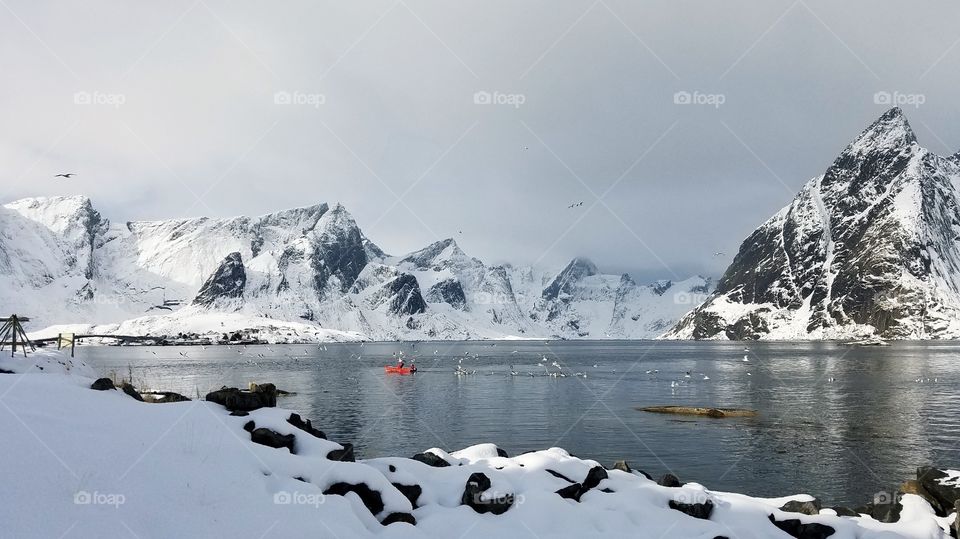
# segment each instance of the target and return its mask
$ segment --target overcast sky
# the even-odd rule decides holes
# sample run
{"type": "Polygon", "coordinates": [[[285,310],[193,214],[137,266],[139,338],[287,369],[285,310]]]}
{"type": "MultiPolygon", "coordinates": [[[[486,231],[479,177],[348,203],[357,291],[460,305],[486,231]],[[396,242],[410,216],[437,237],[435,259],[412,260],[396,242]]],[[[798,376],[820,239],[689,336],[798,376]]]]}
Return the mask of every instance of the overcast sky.
{"type": "Polygon", "coordinates": [[[944,155],[960,150],[959,2],[797,1],[481,1],[400,0],[301,2],[210,0],[42,2],[2,0],[0,14],[0,200],[55,194],[88,194],[101,213],[115,221],[195,216],[255,215],[318,202],[343,202],[367,235],[390,253],[404,253],[445,237],[455,237],[465,251],[488,262],[509,261],[557,266],[578,255],[590,257],[606,272],[629,271],[640,280],[721,274],[746,235],[790,200],[804,182],[823,171],[847,142],[889,107],[874,95],[886,91],[902,103],[922,145],[944,155]],[[676,92],[689,92],[691,104],[675,104],[676,92]],[[71,181],[51,178],[62,171],[78,173],[71,181]]]}

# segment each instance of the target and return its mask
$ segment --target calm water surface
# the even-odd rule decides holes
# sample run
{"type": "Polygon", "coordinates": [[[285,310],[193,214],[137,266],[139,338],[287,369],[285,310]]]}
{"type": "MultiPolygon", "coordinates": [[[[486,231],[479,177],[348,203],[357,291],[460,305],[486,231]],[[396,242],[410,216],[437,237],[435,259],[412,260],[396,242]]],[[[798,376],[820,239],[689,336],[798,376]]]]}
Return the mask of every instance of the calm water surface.
{"type": "Polygon", "coordinates": [[[746,352],[743,343],[621,341],[585,342],[502,342],[385,343],[231,347],[79,347],[76,353],[104,374],[114,371],[126,375],[129,366],[138,385],[196,396],[225,385],[245,387],[249,381],[270,382],[297,395],[281,398],[280,406],[297,410],[335,440],[354,442],[359,457],[410,455],[433,446],[453,450],[481,442],[495,442],[511,454],[556,446],[608,466],[621,458],[656,477],[668,471],[713,489],[768,496],[807,492],[833,504],[861,505],[877,492],[893,490],[921,464],[960,468],[960,343],[898,343],[888,347],[851,347],[833,343],[750,343],[746,352]],[[652,405],[740,406],[760,411],[757,418],[717,419],[648,414],[634,408],[652,405]],[[398,351],[416,359],[420,372],[413,376],[384,375],[383,368],[398,351]],[[476,374],[456,377],[453,370],[460,364],[476,374]],[[555,361],[569,377],[557,378],[544,375],[558,370],[555,361]]]}

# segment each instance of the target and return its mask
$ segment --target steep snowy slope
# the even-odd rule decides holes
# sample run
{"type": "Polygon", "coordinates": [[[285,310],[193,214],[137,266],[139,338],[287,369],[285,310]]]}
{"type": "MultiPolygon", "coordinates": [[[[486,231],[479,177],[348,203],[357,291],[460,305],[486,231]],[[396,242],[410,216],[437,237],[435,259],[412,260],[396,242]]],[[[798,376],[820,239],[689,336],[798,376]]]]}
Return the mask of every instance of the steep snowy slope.
{"type": "Polygon", "coordinates": [[[960,338],[960,214],[958,190],[960,171],[957,159],[938,156],[921,147],[902,112],[895,107],[884,114],[845,149],[823,175],[809,181],[789,206],[785,207],[747,238],[710,299],[683,318],[666,336],[670,338],[719,338],[742,339],[847,338],[873,336],[895,339],[960,338]]]}
{"type": "Polygon", "coordinates": [[[180,332],[219,336],[246,329],[275,340],[355,339],[456,339],[527,338],[651,338],[661,333],[665,324],[676,321],[691,305],[673,296],[711,286],[705,279],[695,279],[677,286],[637,286],[626,276],[600,274],[591,262],[578,258],[558,274],[507,265],[489,266],[465,253],[453,239],[445,239],[405,256],[389,256],[363,235],[353,217],[341,205],[318,204],[257,217],[199,218],[149,222],[109,223],[85,197],[56,197],[19,200],[0,208],[0,305],[32,317],[34,328],[59,324],[39,333],[46,336],[63,330],[84,333],[174,335],[180,332]]]}

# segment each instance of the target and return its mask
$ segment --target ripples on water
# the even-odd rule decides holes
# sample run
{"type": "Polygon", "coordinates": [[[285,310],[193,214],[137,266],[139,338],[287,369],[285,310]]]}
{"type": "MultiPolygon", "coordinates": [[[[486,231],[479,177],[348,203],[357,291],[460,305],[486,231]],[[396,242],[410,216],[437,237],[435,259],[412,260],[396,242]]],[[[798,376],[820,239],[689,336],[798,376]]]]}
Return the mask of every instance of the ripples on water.
{"type": "Polygon", "coordinates": [[[224,385],[245,387],[249,381],[272,382],[296,395],[282,398],[280,405],[303,413],[335,440],[354,442],[359,457],[410,455],[434,446],[452,450],[483,442],[494,442],[512,454],[555,445],[608,466],[621,458],[655,476],[671,471],[685,481],[697,481],[710,488],[770,497],[806,491],[830,504],[861,505],[877,492],[894,490],[922,464],[960,468],[960,343],[897,343],[889,347],[851,347],[833,343],[750,343],[747,353],[742,343],[624,341],[562,342],[527,342],[385,343],[239,347],[84,347],[76,353],[104,374],[114,371],[125,375],[131,365],[135,380],[150,388],[177,391],[193,398],[224,385]],[[759,418],[717,419],[648,414],[634,410],[637,406],[670,405],[748,407],[760,411],[759,418]],[[386,375],[382,368],[400,351],[416,359],[420,372],[413,376],[386,375]],[[563,366],[567,379],[544,376],[555,361],[563,366]],[[461,362],[473,375],[457,376],[452,373],[461,362]]]}

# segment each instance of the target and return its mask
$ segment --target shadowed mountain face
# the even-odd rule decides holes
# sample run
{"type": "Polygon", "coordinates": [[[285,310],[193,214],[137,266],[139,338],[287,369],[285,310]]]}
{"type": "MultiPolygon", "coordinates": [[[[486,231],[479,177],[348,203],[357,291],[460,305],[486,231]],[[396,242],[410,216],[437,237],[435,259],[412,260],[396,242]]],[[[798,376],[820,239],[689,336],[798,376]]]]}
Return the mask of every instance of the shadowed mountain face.
{"type": "Polygon", "coordinates": [[[809,181],[791,203],[754,231],[745,241],[709,299],[682,319],[667,336],[675,338],[718,338],[741,339],[774,338],[845,338],[875,336],[894,339],[953,338],[960,336],[960,270],[958,190],[960,171],[956,159],[938,156],[919,146],[905,116],[896,108],[888,111],[847,146],[823,175],[809,181]]]}
{"type": "Polygon", "coordinates": [[[675,298],[712,287],[708,279],[642,286],[618,275],[602,275],[592,262],[578,257],[559,273],[507,265],[489,266],[467,255],[453,239],[444,239],[406,256],[392,257],[364,236],[354,219],[343,206],[322,204],[287,210],[259,217],[205,218],[113,224],[99,215],[85,196],[24,199],[0,208],[0,303],[17,305],[41,326],[59,323],[121,324],[124,334],[202,331],[232,332],[256,327],[290,338],[317,334],[316,329],[353,331],[373,339],[465,339],[509,337],[620,338],[655,337],[689,309],[689,303],[675,298]]]}

